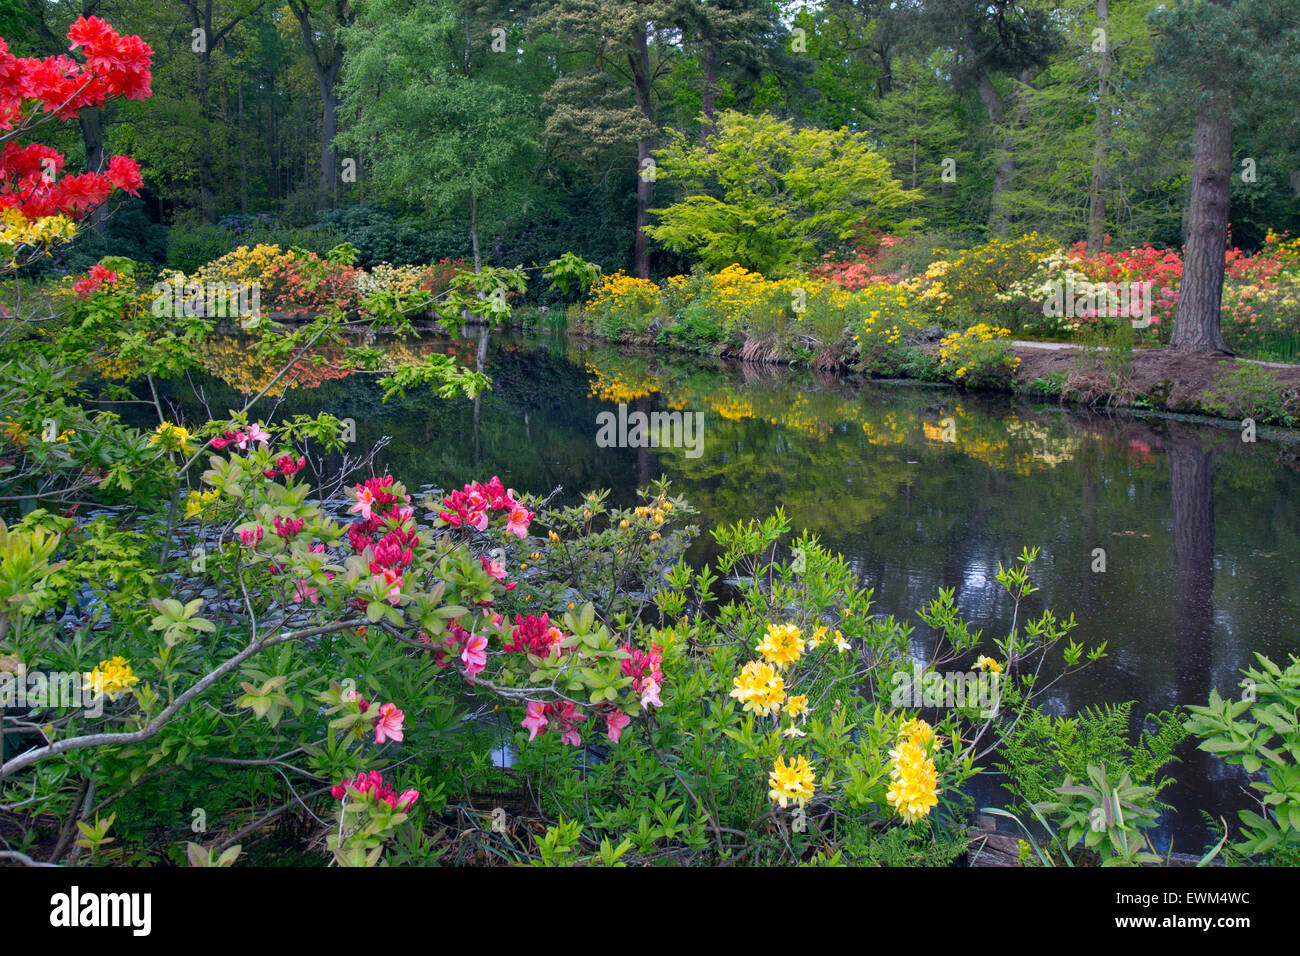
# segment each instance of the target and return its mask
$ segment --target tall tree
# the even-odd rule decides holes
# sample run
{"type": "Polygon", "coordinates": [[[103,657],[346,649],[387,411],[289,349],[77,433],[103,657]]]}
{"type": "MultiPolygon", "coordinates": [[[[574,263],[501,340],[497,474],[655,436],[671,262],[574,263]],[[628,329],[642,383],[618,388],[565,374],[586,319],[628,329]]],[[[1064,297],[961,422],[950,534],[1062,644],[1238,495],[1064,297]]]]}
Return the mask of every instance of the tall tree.
{"type": "Polygon", "coordinates": [[[289,6],[299,23],[305,50],[319,86],[322,104],[320,135],[320,188],[323,199],[332,203],[338,185],[339,167],[334,141],[337,134],[337,121],[339,101],[336,86],[344,59],[343,30],[354,22],[357,11],[350,0],[289,0],[289,6]]]}
{"type": "MultiPolygon", "coordinates": [[[[467,222],[476,269],[482,266],[480,233],[484,210],[518,210],[528,198],[537,137],[536,106],[509,86],[485,76],[496,28],[473,19],[469,5],[450,0],[360,0],[355,23],[343,31],[348,56],[341,108],[349,121],[339,140],[343,147],[363,149],[371,164],[371,180],[382,192],[443,215],[457,211],[467,222]]],[[[500,57],[515,56],[503,47],[500,57]]]]}
{"type": "Polygon", "coordinates": [[[1017,162],[1010,130],[1027,118],[1023,94],[1017,94],[1018,87],[1029,85],[1047,65],[1051,54],[1059,47],[1059,33],[1049,7],[1013,0],[923,0],[918,10],[930,32],[953,56],[953,80],[960,86],[975,89],[986,111],[994,143],[994,167],[987,228],[997,235],[1006,235],[1010,224],[1009,195],[1012,189],[1017,162]]]}
{"type": "Polygon", "coordinates": [[[636,160],[636,216],[633,249],[634,272],[645,279],[651,274],[646,229],[655,180],[652,153],[659,139],[659,86],[670,72],[670,61],[681,39],[677,11],[672,0],[558,0],[534,22],[534,32],[548,32],[565,40],[568,60],[546,97],[550,112],[545,129],[549,138],[580,143],[579,152],[589,158],[597,157],[600,148],[634,143],[636,160]]]}
{"type": "MultiPolygon", "coordinates": [[[[1185,245],[1183,274],[1170,346],[1195,351],[1228,351],[1219,328],[1234,172],[1233,149],[1234,129],[1247,122],[1254,126],[1277,125],[1279,112],[1287,118],[1277,129],[1295,134],[1295,113],[1290,96],[1278,97],[1280,76],[1293,77],[1300,68],[1300,14],[1293,0],[1192,0],[1158,9],[1151,16],[1159,35],[1151,72],[1162,101],[1159,115],[1169,122],[1190,123],[1192,162],[1191,187],[1184,223],[1185,245]]],[[[1256,157],[1242,157],[1243,180],[1258,174],[1256,157]]]]}

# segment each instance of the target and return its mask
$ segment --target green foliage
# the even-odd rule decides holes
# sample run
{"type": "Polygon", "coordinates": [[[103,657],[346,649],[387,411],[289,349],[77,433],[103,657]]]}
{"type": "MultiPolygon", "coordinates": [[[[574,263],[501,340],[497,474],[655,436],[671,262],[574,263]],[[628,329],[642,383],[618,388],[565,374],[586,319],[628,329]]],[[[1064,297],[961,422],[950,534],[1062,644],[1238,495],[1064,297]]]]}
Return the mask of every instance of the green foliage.
{"type": "Polygon", "coordinates": [[[1300,398],[1294,389],[1286,387],[1274,371],[1259,364],[1247,362],[1235,362],[1218,374],[1212,384],[1202,395],[1201,404],[1208,411],[1223,418],[1236,419],[1252,418],[1260,422],[1272,422],[1288,427],[1294,426],[1300,419],[1300,398]]]}
{"type": "Polygon", "coordinates": [[[1054,789],[1066,776],[1078,780],[1089,779],[1089,766],[1105,766],[1141,785],[1151,785],[1155,795],[1172,781],[1159,775],[1175,759],[1174,752],[1187,734],[1182,725],[1183,716],[1177,711],[1162,712],[1147,718],[1155,725],[1151,731],[1143,729],[1134,743],[1132,721],[1133,701],[1117,704],[1086,708],[1074,717],[1056,717],[1029,710],[1022,721],[1007,736],[996,768],[1006,777],[1006,785],[1012,796],[1011,809],[1023,813],[1032,805],[1049,800],[1054,789]]]}
{"type": "Polygon", "coordinates": [[[1232,846],[1240,854],[1262,857],[1266,862],[1294,861],[1300,842],[1300,695],[1300,659],[1292,655],[1290,664],[1284,670],[1263,655],[1255,654],[1259,666],[1244,670],[1243,695],[1239,700],[1223,699],[1214,688],[1206,706],[1190,705],[1186,729],[1201,740],[1197,747],[1253,774],[1265,773],[1249,785],[1260,794],[1259,812],[1239,811],[1244,837],[1232,846]]]}
{"type": "Polygon", "coordinates": [[[718,128],[707,147],[689,145],[681,135],[656,155],[664,182],[678,185],[687,193],[681,201],[655,211],[660,222],[645,231],[670,249],[695,251],[710,268],[719,269],[734,263],[765,274],[781,275],[813,260],[827,242],[846,242],[866,223],[897,228],[913,225],[897,212],[918,197],[894,180],[886,160],[871,149],[865,134],[797,128],[770,115],[746,116],[729,110],[718,117],[718,128]]]}

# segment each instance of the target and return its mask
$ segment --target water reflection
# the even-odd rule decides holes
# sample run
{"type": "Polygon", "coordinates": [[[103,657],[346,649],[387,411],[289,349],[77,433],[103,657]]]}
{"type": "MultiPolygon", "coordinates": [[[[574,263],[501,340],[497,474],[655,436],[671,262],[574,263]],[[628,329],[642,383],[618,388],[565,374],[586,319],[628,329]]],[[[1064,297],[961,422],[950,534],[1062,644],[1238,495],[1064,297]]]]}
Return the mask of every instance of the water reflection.
{"type": "MultiPolygon", "coordinates": [[[[918,643],[929,639],[914,611],[943,587],[955,588],[964,614],[991,639],[1010,625],[1010,605],[993,582],[1000,562],[1009,563],[1024,546],[1041,546],[1032,608],[1075,614],[1082,639],[1109,642],[1110,657],[1052,688],[1049,710],[1069,714],[1088,704],[1136,699],[1139,714],[1206,699],[1211,687],[1233,695],[1238,672],[1259,651],[1280,662],[1300,648],[1300,558],[1294,502],[1300,489],[1295,447],[1272,442],[1242,443],[1236,431],[1151,418],[1103,417],[1027,403],[916,386],[849,383],[832,376],[623,350],[554,339],[494,342],[486,364],[494,386],[479,402],[447,402],[415,392],[383,404],[370,376],[303,372],[281,398],[280,414],[327,412],[356,419],[363,443],[391,435],[382,463],[408,484],[455,485],[497,473],[508,486],[542,494],[561,486],[567,496],[606,486],[621,506],[650,478],[665,473],[700,507],[705,526],[768,514],[781,504],[795,527],[808,529],[845,555],[876,593],[876,609],[916,625],[918,643]],[[596,414],[622,402],[638,410],[703,411],[705,453],[696,459],[675,448],[603,449],[596,445],[596,414]],[[1105,550],[1105,572],[1092,570],[1097,548],[1105,550]]],[[[1230,817],[1244,802],[1240,778],[1186,746],[1166,798],[1183,811],[1165,830],[1182,850],[1198,850],[1205,830],[1193,807],[1230,817]]],[[[233,344],[203,386],[212,408],[225,408],[263,379],[234,360],[241,350],[233,344]]],[[[476,341],[402,343],[412,357],[430,348],[455,349],[463,364],[474,365],[476,341]]],[[[713,555],[707,533],[691,557],[702,562],[713,555]]],[[[202,413],[178,388],[173,396],[189,416],[202,413]]]]}

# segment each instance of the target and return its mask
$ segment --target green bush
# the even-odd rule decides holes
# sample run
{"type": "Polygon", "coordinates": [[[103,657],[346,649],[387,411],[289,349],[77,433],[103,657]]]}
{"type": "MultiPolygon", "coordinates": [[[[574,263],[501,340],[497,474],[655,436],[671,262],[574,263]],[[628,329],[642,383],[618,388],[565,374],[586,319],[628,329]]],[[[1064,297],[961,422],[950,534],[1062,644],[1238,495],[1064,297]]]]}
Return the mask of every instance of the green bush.
{"type": "Polygon", "coordinates": [[[1201,404],[1205,410],[1224,418],[1235,419],[1254,418],[1263,422],[1273,422],[1289,427],[1294,425],[1300,417],[1300,401],[1295,390],[1286,386],[1275,372],[1263,366],[1247,362],[1238,362],[1217,375],[1212,385],[1203,394],[1201,404]]]}

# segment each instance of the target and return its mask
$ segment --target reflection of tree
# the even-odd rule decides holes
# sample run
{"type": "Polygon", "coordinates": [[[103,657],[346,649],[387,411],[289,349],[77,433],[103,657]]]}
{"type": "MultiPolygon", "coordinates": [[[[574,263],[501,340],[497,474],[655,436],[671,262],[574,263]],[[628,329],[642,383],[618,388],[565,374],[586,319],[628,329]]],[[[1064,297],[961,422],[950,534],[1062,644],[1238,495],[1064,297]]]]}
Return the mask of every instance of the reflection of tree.
{"type": "Polygon", "coordinates": [[[1177,656],[1178,698],[1183,701],[1198,701],[1207,698],[1210,689],[1213,654],[1214,523],[1213,470],[1214,451],[1203,446],[1196,432],[1183,428],[1175,428],[1168,446],[1173,527],[1173,564],[1175,588],[1175,647],[1177,656]]]}

